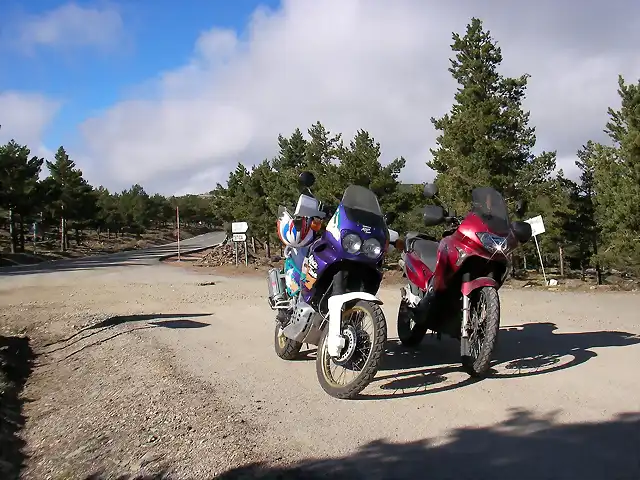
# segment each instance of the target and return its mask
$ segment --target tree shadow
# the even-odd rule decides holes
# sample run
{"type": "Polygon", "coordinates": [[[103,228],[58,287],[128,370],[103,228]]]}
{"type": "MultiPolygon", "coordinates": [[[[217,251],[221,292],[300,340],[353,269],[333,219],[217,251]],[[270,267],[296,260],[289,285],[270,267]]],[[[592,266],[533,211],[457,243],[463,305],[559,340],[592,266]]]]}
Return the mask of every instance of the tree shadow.
{"type": "MultiPolygon", "coordinates": [[[[73,334],[65,338],[48,343],[42,346],[44,348],[63,343],[68,344],[43,353],[48,354],[67,348],[83,340],[110,328],[127,323],[139,322],[163,319],[176,319],[211,316],[213,314],[207,313],[193,313],[187,314],[171,313],[161,314],[149,314],[117,315],[111,316],[97,323],[82,328],[73,334]],[[91,330],[95,330],[87,335],[82,334],[91,330]]],[[[193,328],[193,323],[197,326],[205,326],[210,325],[205,323],[184,321],[183,323],[177,323],[157,322],[152,324],[169,328],[193,328]]]]}
{"type": "Polygon", "coordinates": [[[18,479],[27,457],[23,452],[26,443],[18,436],[25,423],[25,418],[23,412],[24,399],[21,398],[21,393],[28,378],[32,372],[34,355],[28,337],[8,337],[0,335],[0,478],[9,480],[18,479]]]}
{"type": "MultiPolygon", "coordinates": [[[[548,322],[501,328],[492,366],[485,380],[519,378],[555,372],[577,366],[597,356],[592,348],[632,346],[640,343],[640,335],[616,331],[606,331],[567,333],[555,333],[557,326],[548,322]]],[[[460,362],[458,341],[443,337],[442,341],[426,341],[418,348],[406,348],[397,340],[388,341],[385,357],[380,371],[372,384],[390,393],[374,394],[361,394],[359,398],[363,400],[372,400],[408,397],[442,392],[464,387],[482,380],[464,375],[461,380],[453,380],[457,373],[463,371],[460,362]],[[398,371],[385,375],[384,371],[398,371]]]]}
{"type": "MultiPolygon", "coordinates": [[[[597,423],[584,423],[560,424],[556,422],[559,411],[540,416],[526,410],[512,409],[507,419],[496,425],[478,428],[468,427],[453,430],[444,443],[426,439],[405,444],[389,443],[381,439],[367,444],[350,456],[318,460],[305,460],[286,467],[273,467],[258,462],[230,470],[214,477],[220,480],[258,479],[285,480],[301,479],[390,480],[417,479],[442,480],[574,480],[637,480],[640,476],[640,412],[620,414],[612,421],[597,423]]],[[[171,469],[163,471],[116,476],[108,478],[148,480],[170,480],[174,477],[171,469]]],[[[86,480],[99,480],[107,478],[104,472],[86,476],[86,480]]]]}
{"type": "Polygon", "coordinates": [[[188,314],[169,314],[144,314],[120,316],[112,316],[96,324],[90,325],[81,329],[72,335],[60,340],[44,345],[43,348],[59,345],[52,349],[37,352],[37,357],[45,357],[69,348],[93,336],[112,329],[117,326],[130,323],[143,322],[149,322],[143,325],[119,331],[105,338],[101,338],[84,345],[61,358],[55,361],[37,363],[36,368],[64,361],[91,347],[104,343],[117,337],[134,331],[160,327],[174,329],[204,328],[211,324],[190,320],[183,317],[200,317],[213,315],[208,313],[188,314]],[[157,320],[159,319],[170,319],[168,320],[157,320]]]}
{"type": "MultiPolygon", "coordinates": [[[[120,325],[125,323],[145,321],[164,319],[179,319],[197,317],[211,316],[211,313],[191,313],[187,314],[173,313],[163,313],[159,314],[146,314],[124,315],[120,315],[112,316],[102,321],[87,328],[88,329],[96,329],[120,325]]],[[[185,322],[184,325],[188,325],[188,322],[185,322]]],[[[200,322],[192,322],[196,324],[200,322]]],[[[206,326],[207,324],[199,324],[206,326]]],[[[163,322],[166,324],[169,322],[163,322]]],[[[186,328],[192,328],[188,326],[186,328]]]]}
{"type": "Polygon", "coordinates": [[[203,328],[211,325],[210,324],[186,319],[182,319],[180,320],[167,320],[154,322],[150,322],[150,325],[155,325],[153,326],[173,329],[182,329],[203,328]]]}

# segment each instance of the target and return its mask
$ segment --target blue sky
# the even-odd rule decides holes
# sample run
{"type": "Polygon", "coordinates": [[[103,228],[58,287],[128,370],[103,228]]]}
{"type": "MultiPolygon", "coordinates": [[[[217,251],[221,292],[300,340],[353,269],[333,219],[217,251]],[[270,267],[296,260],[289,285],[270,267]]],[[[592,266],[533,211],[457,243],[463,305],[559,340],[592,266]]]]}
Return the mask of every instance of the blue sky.
{"type": "MultiPolygon", "coordinates": [[[[51,97],[64,99],[64,104],[43,141],[50,146],[68,143],[76,136],[76,126],[86,118],[106,108],[127,94],[130,87],[144,82],[161,72],[176,68],[187,60],[200,33],[214,26],[229,28],[242,32],[253,11],[259,6],[274,8],[280,3],[276,0],[187,0],[180,2],[173,0],[142,0],[99,2],[85,0],[73,2],[82,8],[108,4],[121,13],[126,39],[123,49],[119,51],[97,52],[91,49],[77,49],[70,55],[49,46],[40,46],[27,57],[20,50],[0,49],[0,90],[23,90],[40,92],[51,97]]],[[[39,16],[69,3],[63,0],[3,0],[1,10],[8,13],[8,19],[21,20],[29,16],[39,16]]]]}
{"type": "Polygon", "coordinates": [[[617,77],[621,72],[630,82],[640,78],[640,31],[637,27],[640,5],[636,0],[596,3],[586,10],[578,0],[529,2],[460,0],[279,0],[0,0],[0,143],[14,138],[47,159],[62,144],[92,183],[119,190],[140,182],[147,190],[169,194],[207,191],[224,182],[238,161],[250,166],[277,154],[277,135],[290,135],[296,127],[305,130],[318,120],[347,141],[360,129],[368,130],[381,145],[383,163],[403,155],[408,164],[399,178],[414,182],[430,180],[433,173],[426,166],[437,135],[429,119],[449,111],[456,86],[448,71],[452,32],[462,32],[472,16],[480,17],[502,48],[505,75],[531,74],[525,104],[538,137],[535,151],[557,151],[558,167],[575,176],[576,151],[589,140],[602,141],[607,108],[618,106],[617,77]]]}

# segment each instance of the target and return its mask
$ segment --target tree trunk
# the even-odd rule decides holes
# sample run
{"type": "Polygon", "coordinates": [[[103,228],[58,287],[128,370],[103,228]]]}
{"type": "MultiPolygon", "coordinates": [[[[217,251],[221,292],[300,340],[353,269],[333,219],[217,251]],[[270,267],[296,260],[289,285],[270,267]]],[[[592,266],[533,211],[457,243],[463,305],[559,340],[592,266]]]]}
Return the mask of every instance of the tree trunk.
{"type": "Polygon", "coordinates": [[[559,249],[559,262],[560,274],[561,278],[564,278],[565,274],[564,269],[564,251],[562,246],[560,244],[559,249]]]}
{"type": "Polygon", "coordinates": [[[75,238],[76,246],[79,246],[81,242],[81,237],[79,228],[75,228],[75,238]]]}
{"type": "Polygon", "coordinates": [[[253,254],[256,254],[256,248],[255,241],[255,237],[252,236],[251,239],[252,248],[253,254]]]}
{"type": "Polygon", "coordinates": [[[523,255],[523,268],[526,272],[527,268],[527,259],[526,255],[527,254],[523,255]]]}
{"type": "Polygon", "coordinates": [[[15,232],[15,221],[13,213],[13,209],[9,208],[9,220],[10,242],[10,253],[15,254],[16,252],[16,244],[17,244],[15,232]]]}
{"type": "Polygon", "coordinates": [[[271,257],[270,245],[268,239],[265,243],[265,245],[266,257],[270,259],[271,257]]]}
{"type": "Polygon", "coordinates": [[[66,240],[66,222],[64,216],[61,217],[60,230],[60,238],[61,250],[62,252],[66,252],[67,243],[66,240]]]}
{"type": "Polygon", "coordinates": [[[20,246],[20,251],[23,252],[25,251],[25,243],[24,226],[24,222],[22,214],[21,213],[19,222],[20,230],[19,234],[20,246]]]}
{"type": "MultiPolygon", "coordinates": [[[[600,263],[598,260],[596,260],[596,275],[597,285],[602,285],[602,273],[600,263]]],[[[598,252],[597,238],[594,234],[592,241],[592,243],[594,255],[597,258],[598,252]]]]}

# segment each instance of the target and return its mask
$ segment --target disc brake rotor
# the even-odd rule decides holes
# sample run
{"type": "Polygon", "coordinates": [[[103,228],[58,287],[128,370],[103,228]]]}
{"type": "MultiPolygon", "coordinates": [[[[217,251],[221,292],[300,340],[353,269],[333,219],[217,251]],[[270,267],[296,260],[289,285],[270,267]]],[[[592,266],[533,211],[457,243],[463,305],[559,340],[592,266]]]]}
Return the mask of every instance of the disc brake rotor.
{"type": "Polygon", "coordinates": [[[339,357],[332,359],[335,364],[342,366],[344,365],[352,358],[357,346],[357,333],[355,328],[351,325],[348,325],[343,329],[342,334],[345,338],[345,345],[339,357]]]}

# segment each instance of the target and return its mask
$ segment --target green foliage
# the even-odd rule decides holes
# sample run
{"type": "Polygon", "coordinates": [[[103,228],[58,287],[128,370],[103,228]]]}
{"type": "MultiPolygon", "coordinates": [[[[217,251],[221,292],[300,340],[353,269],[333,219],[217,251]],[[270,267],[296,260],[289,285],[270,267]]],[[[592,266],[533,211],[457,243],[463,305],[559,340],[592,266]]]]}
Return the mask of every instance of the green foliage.
{"type": "Polygon", "coordinates": [[[619,110],[608,108],[610,119],[607,123],[605,131],[612,141],[611,145],[592,144],[588,154],[588,163],[592,177],[595,218],[603,246],[597,256],[604,263],[621,269],[640,271],[640,81],[636,84],[627,84],[620,76],[618,82],[621,105],[619,110]]]}
{"type": "Polygon", "coordinates": [[[323,204],[326,213],[333,213],[340,201],[345,188],[352,183],[370,188],[379,198],[383,211],[399,215],[398,223],[401,227],[408,224],[404,216],[413,210],[420,199],[413,190],[401,189],[398,177],[406,161],[400,157],[384,167],[380,161],[380,145],[365,131],[359,130],[347,147],[343,144],[341,134],[333,135],[319,121],[308,129],[308,139],[304,137],[300,129],[296,129],[289,138],[280,135],[277,140],[281,150],[275,158],[263,162],[249,170],[241,164],[230,174],[226,187],[218,185],[212,193],[211,201],[212,207],[229,227],[231,221],[248,221],[253,235],[262,241],[276,241],[277,235],[275,227],[279,206],[293,208],[302,190],[298,183],[298,176],[304,170],[312,171],[317,179],[312,192],[323,204]]]}
{"type": "Polygon", "coordinates": [[[498,71],[502,58],[501,50],[488,32],[483,30],[482,22],[475,17],[467,27],[464,37],[454,32],[452,49],[455,53],[449,70],[459,85],[451,112],[438,119],[431,119],[435,128],[441,132],[437,139],[438,148],[431,150],[433,159],[426,164],[437,172],[437,181],[443,198],[457,211],[465,211],[469,206],[472,188],[480,186],[490,186],[501,192],[513,204],[517,199],[528,197],[533,200],[550,187],[549,178],[555,167],[555,153],[545,153],[535,157],[532,152],[536,140],[534,128],[528,126],[529,114],[522,109],[528,75],[512,78],[503,77],[498,71]]]}

